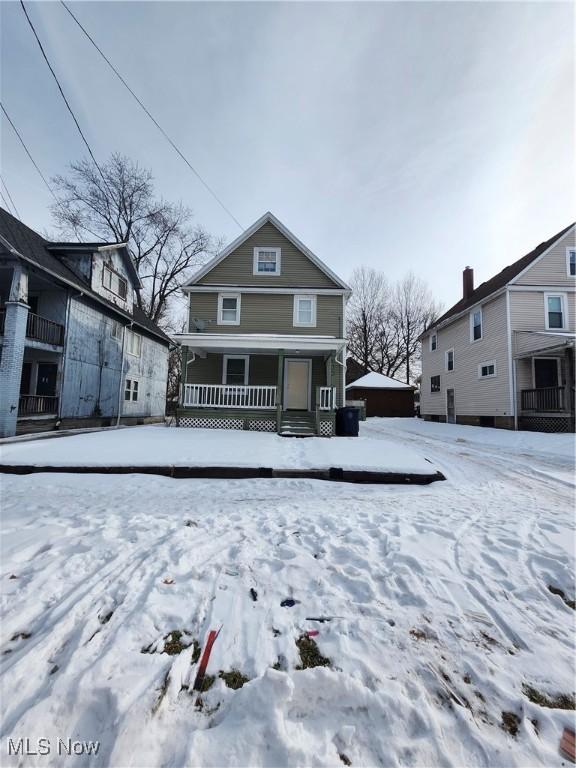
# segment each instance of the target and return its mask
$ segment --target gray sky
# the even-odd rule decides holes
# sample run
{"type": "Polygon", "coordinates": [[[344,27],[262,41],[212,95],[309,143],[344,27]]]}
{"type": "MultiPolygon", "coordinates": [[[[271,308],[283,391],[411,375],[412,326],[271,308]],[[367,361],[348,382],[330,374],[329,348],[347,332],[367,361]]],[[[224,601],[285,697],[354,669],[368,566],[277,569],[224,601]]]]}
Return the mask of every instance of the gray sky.
{"type": "MultiPolygon", "coordinates": [[[[338,273],[347,279],[355,265],[364,263],[383,270],[393,280],[410,269],[427,279],[437,298],[448,306],[460,297],[462,267],[473,265],[477,284],[574,220],[574,6],[570,3],[427,2],[317,3],[75,2],[70,7],[244,227],[269,209],[338,273]]],[[[158,190],[168,199],[182,199],[211,233],[232,240],[240,231],[187,169],[89,44],[59,3],[27,3],[31,16],[98,160],[116,150],[153,169],[158,190]]],[[[1,4],[1,98],[46,176],[65,171],[66,164],[86,153],[17,2],[1,4]]],[[[3,118],[1,172],[24,222],[41,231],[50,226],[50,196],[3,118]]]]}

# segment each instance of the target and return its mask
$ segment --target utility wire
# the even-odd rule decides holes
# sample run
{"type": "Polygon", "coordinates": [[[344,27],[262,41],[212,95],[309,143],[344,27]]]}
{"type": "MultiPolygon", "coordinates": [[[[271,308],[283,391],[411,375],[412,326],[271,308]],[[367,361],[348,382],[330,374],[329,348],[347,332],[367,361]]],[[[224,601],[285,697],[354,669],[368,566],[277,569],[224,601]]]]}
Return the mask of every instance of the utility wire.
{"type": "Polygon", "coordinates": [[[83,132],[66,96],[55,72],[49,60],[35,28],[29,16],[25,6],[23,0],[20,0],[20,3],[30,27],[35,37],[44,59],[57,85],[61,95],[83,141],[86,146],[95,166],[99,172],[106,187],[108,187],[106,179],[83,132]]]}
{"type": "Polygon", "coordinates": [[[0,189],[0,197],[2,200],[7,211],[11,213],[11,211],[9,203],[0,189]]]}
{"type": "Polygon", "coordinates": [[[206,189],[242,231],[244,228],[237,219],[195,168],[164,129],[158,122],[150,112],[102,50],[63,0],[59,0],[66,10],[91,43],[146,114],[152,121],[176,152],[206,189]]]}
{"type": "MultiPolygon", "coordinates": [[[[15,212],[17,217],[20,218],[20,215],[11,195],[9,190],[2,176],[0,174],[0,181],[4,188],[10,201],[15,212]]],[[[3,199],[5,200],[4,196],[3,199]]]]}

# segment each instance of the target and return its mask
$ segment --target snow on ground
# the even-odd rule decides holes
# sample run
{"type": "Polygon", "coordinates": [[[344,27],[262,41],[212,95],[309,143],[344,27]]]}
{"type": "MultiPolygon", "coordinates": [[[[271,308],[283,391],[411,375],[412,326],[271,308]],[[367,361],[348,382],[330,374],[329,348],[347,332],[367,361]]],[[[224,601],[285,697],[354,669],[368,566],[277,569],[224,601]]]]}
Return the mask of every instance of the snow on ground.
{"type": "MultiPolygon", "coordinates": [[[[572,692],[574,677],[574,611],[549,586],[563,590],[567,600],[574,599],[574,489],[568,482],[567,459],[539,449],[501,454],[473,440],[467,445],[424,431],[415,436],[412,420],[369,421],[362,430],[379,441],[382,430],[402,447],[420,445],[449,480],[428,486],[367,486],[299,480],[199,481],[146,476],[51,475],[1,476],[2,513],[0,661],[2,766],[63,765],[63,756],[8,757],[7,738],[39,737],[101,741],[97,756],[76,758],[74,765],[107,766],[344,766],[562,766],[558,744],[564,726],[574,726],[573,712],[542,707],[528,699],[526,685],[550,696],[572,692]],[[174,656],[163,653],[165,636],[173,630],[186,630],[185,643],[205,640],[208,630],[222,626],[207,672],[217,680],[201,697],[189,691],[197,669],[193,645],[174,656]],[[331,665],[301,670],[297,638],[314,629],[319,652],[331,665]],[[228,689],[217,673],[236,669],[250,680],[239,690],[228,689]],[[503,714],[511,732],[502,729],[503,714]]],[[[44,441],[55,449],[69,439],[44,441]]]]}
{"type": "Polygon", "coordinates": [[[270,467],[278,469],[324,469],[332,467],[361,470],[431,474],[437,470],[419,452],[410,447],[387,441],[380,435],[375,439],[369,436],[332,439],[313,437],[302,439],[281,437],[276,434],[234,430],[167,428],[160,426],[141,426],[112,431],[82,434],[47,440],[12,442],[0,445],[0,462],[8,464],[55,465],[61,466],[84,465],[124,465],[133,466],[152,465],[270,467]]]}

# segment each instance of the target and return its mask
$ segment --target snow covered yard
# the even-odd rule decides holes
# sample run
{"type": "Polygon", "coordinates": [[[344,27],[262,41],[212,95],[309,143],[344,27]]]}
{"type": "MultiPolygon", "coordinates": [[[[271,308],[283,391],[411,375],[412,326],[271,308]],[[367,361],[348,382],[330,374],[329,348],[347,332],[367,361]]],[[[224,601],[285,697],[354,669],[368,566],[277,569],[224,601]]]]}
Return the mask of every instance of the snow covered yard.
{"type": "MultiPolygon", "coordinates": [[[[558,744],[564,726],[573,726],[575,712],[541,704],[570,705],[574,684],[574,538],[572,446],[564,436],[530,435],[518,446],[500,433],[404,420],[371,420],[362,427],[373,443],[385,437],[429,457],[448,479],[425,487],[366,486],[298,480],[198,481],[145,476],[57,475],[0,476],[2,494],[1,607],[1,752],[3,765],[63,765],[63,757],[7,757],[7,738],[100,740],[99,754],[75,759],[70,764],[100,766],[403,766],[561,766],[558,744]],[[191,691],[197,668],[197,644],[222,625],[207,670],[214,683],[200,695],[191,691]],[[308,630],[319,635],[302,640],[308,630]]],[[[69,438],[43,441],[50,452],[69,438]]]]}

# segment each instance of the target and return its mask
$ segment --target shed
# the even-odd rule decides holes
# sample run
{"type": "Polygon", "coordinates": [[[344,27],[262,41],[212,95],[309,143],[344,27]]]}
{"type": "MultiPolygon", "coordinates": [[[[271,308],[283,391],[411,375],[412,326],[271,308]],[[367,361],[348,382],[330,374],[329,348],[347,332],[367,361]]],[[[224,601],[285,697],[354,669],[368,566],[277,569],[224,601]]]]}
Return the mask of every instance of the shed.
{"type": "Polygon", "coordinates": [[[399,417],[411,417],[415,416],[414,395],[415,387],[396,380],[376,372],[370,372],[346,386],[346,392],[347,400],[362,400],[366,402],[366,416],[399,417]]]}

